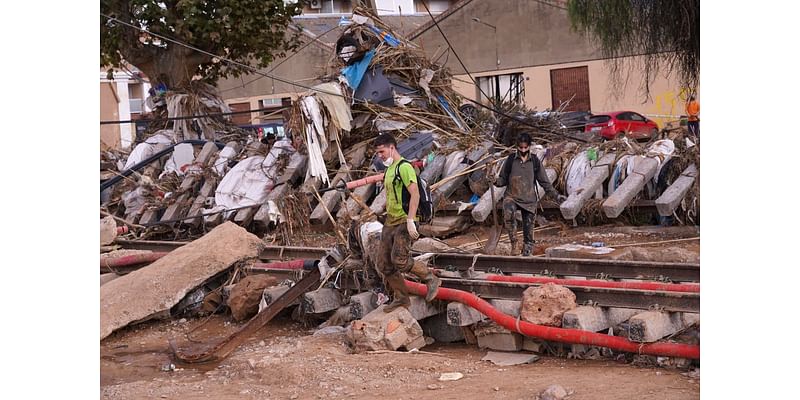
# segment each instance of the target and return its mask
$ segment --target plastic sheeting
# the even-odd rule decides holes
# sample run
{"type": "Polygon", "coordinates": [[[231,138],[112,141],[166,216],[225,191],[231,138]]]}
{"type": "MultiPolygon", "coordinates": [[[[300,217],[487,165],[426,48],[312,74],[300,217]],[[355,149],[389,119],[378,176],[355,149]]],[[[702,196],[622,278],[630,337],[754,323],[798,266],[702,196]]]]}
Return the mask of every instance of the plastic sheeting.
{"type": "Polygon", "coordinates": [[[175,146],[171,155],[165,164],[163,171],[159,176],[159,179],[171,172],[175,173],[179,176],[183,176],[185,173],[187,168],[193,163],[195,158],[193,146],[188,143],[182,143],[175,146]]]}
{"type": "Polygon", "coordinates": [[[233,147],[226,146],[221,152],[220,150],[219,156],[215,162],[213,168],[217,175],[221,177],[225,175],[226,171],[229,169],[228,162],[235,157],[236,157],[237,153],[233,147]]]}
{"type": "Polygon", "coordinates": [[[276,161],[282,153],[291,153],[295,151],[289,140],[276,141],[267,157],[257,156],[252,156],[236,164],[223,178],[219,184],[215,193],[216,212],[222,209],[231,209],[251,205],[264,204],[267,196],[274,186],[277,179],[277,168],[276,161]]]}
{"type": "Polygon", "coordinates": [[[576,155],[569,164],[566,181],[567,196],[574,194],[580,186],[581,182],[591,169],[590,161],[588,157],[587,152],[583,151],[576,155]]]}
{"type": "Polygon", "coordinates": [[[349,132],[351,129],[352,113],[342,94],[341,86],[337,83],[333,82],[329,82],[318,85],[313,88],[320,90],[314,94],[330,113],[332,121],[339,129],[349,132]],[[335,93],[336,95],[328,93],[335,93]]]}
{"type": "Polygon", "coordinates": [[[173,143],[172,138],[172,131],[168,130],[160,130],[143,142],[138,144],[130,154],[124,166],[123,170],[127,170],[142,161],[150,157],[159,151],[158,145],[170,145],[173,143]]]}
{"type": "Polygon", "coordinates": [[[300,102],[301,108],[305,117],[306,123],[305,129],[306,139],[306,143],[309,157],[308,168],[308,175],[319,178],[324,184],[329,185],[329,179],[323,156],[323,152],[327,149],[328,145],[320,109],[316,99],[312,96],[305,96],[300,102]]]}
{"type": "Polygon", "coordinates": [[[363,59],[342,69],[341,73],[345,78],[348,85],[354,90],[358,88],[365,73],[368,68],[371,61],[375,54],[375,50],[370,50],[364,55],[363,59]]]}

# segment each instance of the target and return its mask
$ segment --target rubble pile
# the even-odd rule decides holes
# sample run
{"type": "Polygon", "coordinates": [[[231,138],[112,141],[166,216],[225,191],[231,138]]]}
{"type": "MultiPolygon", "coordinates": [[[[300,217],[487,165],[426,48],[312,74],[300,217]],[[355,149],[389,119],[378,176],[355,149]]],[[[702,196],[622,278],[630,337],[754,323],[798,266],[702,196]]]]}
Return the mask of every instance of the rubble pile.
{"type": "MultiPolygon", "coordinates": [[[[453,90],[450,71],[429,61],[419,47],[396,34],[376,16],[358,7],[351,18],[343,17],[340,24],[346,26],[331,57],[325,82],[316,86],[293,102],[284,137],[255,138],[217,117],[170,120],[147,134],[124,161],[111,154],[106,154],[108,171],[132,171],[117,184],[101,188],[102,205],[109,213],[139,227],[128,235],[140,239],[193,239],[228,219],[257,234],[271,233],[289,245],[297,233],[307,231],[312,225],[334,227],[340,236],[351,220],[371,219],[384,212],[386,197],[379,181],[345,189],[343,184],[382,173],[385,167],[373,157],[370,142],[379,134],[389,132],[397,137],[401,154],[407,159],[422,161],[421,175],[430,184],[436,213],[433,223],[420,228],[422,236],[445,237],[462,231],[476,223],[483,224],[502,197],[505,188],[491,187],[487,174],[496,175],[520,132],[532,134],[536,152],[558,192],[570,197],[560,208],[561,218],[591,225],[629,216],[636,199],[656,204],[660,217],[674,217],[679,224],[698,224],[699,199],[699,148],[679,130],[664,131],[663,137],[643,145],[624,138],[600,144],[568,139],[563,110],[539,112],[501,105],[498,114],[476,109],[453,90]]],[[[189,93],[156,93],[151,99],[158,115],[173,117],[230,111],[210,88],[197,83],[189,93]]],[[[555,203],[544,198],[542,208],[556,208],[555,203]]]]}

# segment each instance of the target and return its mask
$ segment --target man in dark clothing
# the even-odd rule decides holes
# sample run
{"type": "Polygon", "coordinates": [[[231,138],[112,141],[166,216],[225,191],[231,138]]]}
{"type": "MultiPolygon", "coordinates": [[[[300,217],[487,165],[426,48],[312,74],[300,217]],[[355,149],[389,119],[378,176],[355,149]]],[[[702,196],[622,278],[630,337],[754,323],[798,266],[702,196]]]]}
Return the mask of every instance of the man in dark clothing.
{"type": "Polygon", "coordinates": [[[520,209],[523,219],[523,239],[524,243],[522,255],[527,256],[531,255],[533,248],[533,235],[534,217],[538,203],[538,193],[536,189],[537,181],[550,197],[561,203],[567,198],[558,193],[551,184],[539,159],[530,153],[531,138],[529,134],[523,133],[517,138],[517,152],[507,158],[499,175],[496,183],[497,187],[508,186],[503,201],[503,208],[504,226],[508,231],[513,253],[516,253],[517,245],[515,212],[520,209]]]}

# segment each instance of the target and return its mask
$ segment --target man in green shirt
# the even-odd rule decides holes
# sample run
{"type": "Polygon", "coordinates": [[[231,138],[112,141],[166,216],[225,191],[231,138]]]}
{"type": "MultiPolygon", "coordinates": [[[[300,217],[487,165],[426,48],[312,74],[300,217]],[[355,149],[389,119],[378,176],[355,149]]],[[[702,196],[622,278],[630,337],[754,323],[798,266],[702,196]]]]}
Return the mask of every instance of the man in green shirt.
{"type": "Polygon", "coordinates": [[[438,291],[441,282],[424,263],[415,262],[411,255],[412,242],[420,237],[417,228],[416,215],[420,197],[416,173],[410,163],[405,161],[397,149],[397,144],[392,134],[384,133],[376,138],[374,143],[376,152],[386,167],[383,184],[387,195],[386,209],[387,217],[382,230],[380,252],[378,267],[385,280],[388,289],[393,289],[394,300],[383,309],[387,313],[401,306],[406,308],[411,304],[402,273],[410,273],[419,277],[427,286],[426,302],[433,301],[438,291]],[[408,212],[403,208],[402,199],[403,188],[409,193],[408,212]],[[399,179],[395,179],[399,172],[399,179]]]}

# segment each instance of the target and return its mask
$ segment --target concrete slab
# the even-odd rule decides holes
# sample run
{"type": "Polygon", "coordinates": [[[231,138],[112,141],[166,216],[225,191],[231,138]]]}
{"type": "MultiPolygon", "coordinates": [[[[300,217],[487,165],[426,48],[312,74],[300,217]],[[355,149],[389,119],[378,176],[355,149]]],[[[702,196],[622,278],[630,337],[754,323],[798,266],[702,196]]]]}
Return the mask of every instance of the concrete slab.
{"type": "Polygon", "coordinates": [[[447,318],[448,324],[455,326],[466,326],[474,324],[486,318],[483,314],[472,308],[457,302],[452,302],[447,305],[447,318]]]}
{"type": "Polygon", "coordinates": [[[628,320],[629,332],[629,340],[637,342],[655,342],[662,338],[677,332],[683,329],[693,323],[699,322],[699,314],[689,314],[685,316],[681,313],[671,313],[656,311],[648,311],[635,315],[628,320]]]}
{"type": "Polygon", "coordinates": [[[317,314],[327,312],[339,308],[342,304],[341,294],[338,290],[330,288],[322,288],[315,291],[305,293],[303,296],[302,304],[304,312],[317,314]]]}
{"type": "Polygon", "coordinates": [[[462,327],[454,326],[448,324],[446,312],[426,318],[420,322],[425,335],[431,337],[437,341],[435,342],[448,343],[457,342],[465,340],[465,335],[462,327]]]}

